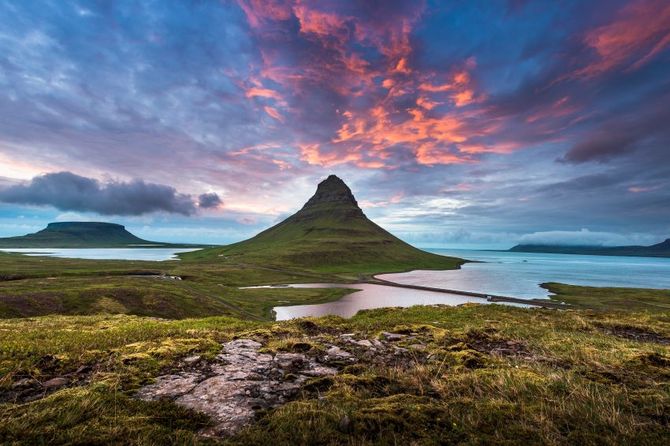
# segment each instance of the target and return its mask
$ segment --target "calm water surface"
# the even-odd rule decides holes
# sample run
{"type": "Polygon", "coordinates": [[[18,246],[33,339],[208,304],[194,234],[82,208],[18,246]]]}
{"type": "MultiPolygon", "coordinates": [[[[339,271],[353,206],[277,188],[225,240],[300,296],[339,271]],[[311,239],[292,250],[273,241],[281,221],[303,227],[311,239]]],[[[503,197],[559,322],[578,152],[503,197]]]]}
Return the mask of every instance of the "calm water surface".
{"type": "Polygon", "coordinates": [[[0,251],[19,253],[31,256],[43,256],[67,258],[92,259],[99,260],[136,260],[157,261],[172,260],[177,259],[176,254],[187,252],[195,251],[201,248],[90,248],[84,249],[46,248],[29,248],[21,249],[18,248],[14,249],[0,249],[0,251]]]}
{"type": "Polygon", "coordinates": [[[277,320],[285,320],[302,317],[315,317],[327,315],[338,315],[344,317],[350,317],[356,314],[359,310],[366,309],[388,307],[408,307],[416,305],[457,305],[470,302],[481,303],[487,303],[486,299],[459,295],[391,287],[387,286],[363,283],[353,284],[338,284],[319,283],[315,284],[298,284],[290,285],[291,288],[350,288],[358,290],[336,301],[322,304],[310,305],[280,306],[274,308],[277,320]]]}
{"type": "Polygon", "coordinates": [[[438,254],[454,256],[486,263],[467,263],[460,270],[442,271],[415,271],[407,273],[379,275],[380,278],[404,284],[412,284],[525,298],[542,298],[550,294],[538,285],[544,282],[558,282],[576,285],[608,287],[629,287],[670,289],[670,258],[623,257],[605,256],[588,256],[564,254],[548,254],[461,250],[429,250],[438,254]]]}
{"type": "MultiPolygon", "coordinates": [[[[550,294],[538,284],[545,282],[559,282],[576,285],[670,289],[670,259],[660,258],[589,256],[462,250],[433,250],[428,251],[486,263],[467,263],[460,270],[440,271],[425,271],[421,270],[404,273],[378,275],[377,277],[399,283],[426,286],[523,298],[545,298],[550,294]]],[[[290,286],[312,288],[335,287],[354,288],[359,290],[335,302],[313,305],[286,306],[274,308],[278,321],[292,318],[333,314],[348,317],[363,309],[398,306],[403,307],[434,304],[456,305],[468,302],[487,303],[484,299],[453,294],[447,294],[366,284],[343,285],[339,284],[303,284],[290,286]]]]}

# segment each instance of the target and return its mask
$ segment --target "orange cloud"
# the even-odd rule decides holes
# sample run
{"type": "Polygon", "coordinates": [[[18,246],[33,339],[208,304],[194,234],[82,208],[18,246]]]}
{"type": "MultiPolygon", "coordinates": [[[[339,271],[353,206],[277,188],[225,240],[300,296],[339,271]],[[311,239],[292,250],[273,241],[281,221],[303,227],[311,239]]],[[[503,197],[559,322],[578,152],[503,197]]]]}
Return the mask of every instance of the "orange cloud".
{"type": "Polygon", "coordinates": [[[292,11],[290,6],[287,2],[280,0],[237,0],[240,7],[245,13],[249,25],[253,28],[259,28],[266,20],[287,20],[291,18],[292,11]]]}
{"type": "Polygon", "coordinates": [[[474,92],[468,89],[457,93],[451,96],[454,103],[458,107],[470,104],[474,101],[474,92]]]}
{"type": "Polygon", "coordinates": [[[629,69],[636,69],[647,63],[655,56],[670,45],[670,2],[666,0],[638,0],[626,6],[619,12],[617,20],[609,24],[595,29],[586,35],[584,43],[595,50],[598,56],[597,60],[573,73],[573,77],[591,77],[596,76],[621,66],[625,66],[629,69]]]}
{"type": "Polygon", "coordinates": [[[416,103],[418,106],[423,108],[427,110],[431,110],[437,106],[440,105],[440,102],[433,101],[423,96],[421,96],[417,99],[416,103]]]}
{"type": "Polygon", "coordinates": [[[509,154],[522,148],[521,144],[506,142],[508,143],[484,144],[460,144],[457,146],[460,153],[472,155],[473,154],[491,153],[500,154],[509,154]]]}
{"type": "Polygon", "coordinates": [[[474,162],[474,160],[470,158],[461,156],[453,153],[444,147],[440,147],[433,143],[425,143],[418,146],[416,150],[416,157],[418,162],[425,165],[448,164],[462,164],[474,162]]]}
{"type": "Polygon", "coordinates": [[[284,119],[280,113],[274,108],[269,106],[265,106],[264,109],[267,114],[273,118],[281,122],[284,122],[284,119]]]}
{"type": "Polygon", "coordinates": [[[318,165],[325,167],[329,167],[350,162],[359,167],[376,169],[386,167],[383,162],[376,160],[365,160],[360,152],[351,152],[343,154],[336,151],[327,153],[320,150],[319,144],[300,144],[299,148],[301,152],[301,159],[309,164],[318,165]]]}
{"type": "Polygon", "coordinates": [[[265,105],[264,110],[270,116],[280,121],[300,107],[290,108],[292,98],[301,101],[316,89],[335,96],[341,101],[337,115],[340,121],[328,140],[298,144],[301,160],[309,164],[328,166],[347,163],[366,168],[393,168],[392,159],[399,150],[412,154],[417,163],[430,165],[474,162],[473,154],[489,152],[504,153],[495,148],[477,148],[475,142],[491,132],[492,126],[474,128],[471,122],[485,111],[477,107],[463,107],[480,102],[486,96],[478,90],[472,75],[477,63],[472,56],[444,74],[430,70],[422,71],[413,66],[412,29],[422,11],[421,7],[411,8],[392,20],[380,20],[335,12],[337,8],[318,10],[319,4],[300,0],[287,1],[288,9],[271,2],[266,12],[264,2],[245,0],[245,11],[253,28],[256,23],[258,36],[275,42],[290,19],[299,26],[297,33],[299,38],[309,41],[309,51],[296,49],[298,57],[292,51],[287,58],[281,44],[261,48],[262,64],[245,95],[281,101],[281,113],[275,106],[265,105]],[[371,48],[375,49],[375,61],[367,61],[371,48]]]}
{"type": "Polygon", "coordinates": [[[251,98],[255,97],[270,98],[281,101],[283,99],[281,94],[277,91],[265,88],[259,87],[252,87],[247,89],[245,93],[246,97],[251,98]]]}
{"type": "Polygon", "coordinates": [[[337,15],[331,13],[327,13],[311,9],[304,5],[298,5],[293,8],[293,11],[300,24],[300,31],[304,33],[312,33],[329,37],[338,36],[342,40],[347,38],[348,31],[345,26],[345,20],[337,15]]]}

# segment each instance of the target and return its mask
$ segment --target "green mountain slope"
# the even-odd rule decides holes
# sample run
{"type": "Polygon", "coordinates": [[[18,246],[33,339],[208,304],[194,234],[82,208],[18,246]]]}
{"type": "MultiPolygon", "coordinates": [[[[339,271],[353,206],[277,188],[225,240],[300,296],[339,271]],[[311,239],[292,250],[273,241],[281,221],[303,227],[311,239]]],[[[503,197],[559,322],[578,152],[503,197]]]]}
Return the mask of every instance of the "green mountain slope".
{"type": "Polygon", "coordinates": [[[338,177],[332,175],[319,184],[315,194],[300,211],[278,224],[247,240],[221,248],[210,249],[184,256],[185,258],[220,257],[241,263],[261,263],[274,265],[293,266],[320,271],[337,272],[364,272],[397,271],[413,269],[452,269],[462,265],[463,260],[436,255],[417,249],[394,236],[367,218],[358,205],[349,187],[338,177]]]}
{"type": "Polygon", "coordinates": [[[524,244],[514,246],[508,251],[517,252],[544,253],[557,253],[568,254],[591,255],[623,256],[662,257],[670,257],[670,239],[667,239],[663,242],[649,246],[623,246],[613,247],[591,246],[576,246],[554,245],[524,244]]]}
{"type": "Polygon", "coordinates": [[[147,241],[139,238],[127,231],[124,226],[110,223],[94,222],[59,222],[49,224],[46,228],[36,233],[16,237],[0,238],[0,248],[85,248],[108,247],[159,246],[166,246],[168,245],[147,241]]]}

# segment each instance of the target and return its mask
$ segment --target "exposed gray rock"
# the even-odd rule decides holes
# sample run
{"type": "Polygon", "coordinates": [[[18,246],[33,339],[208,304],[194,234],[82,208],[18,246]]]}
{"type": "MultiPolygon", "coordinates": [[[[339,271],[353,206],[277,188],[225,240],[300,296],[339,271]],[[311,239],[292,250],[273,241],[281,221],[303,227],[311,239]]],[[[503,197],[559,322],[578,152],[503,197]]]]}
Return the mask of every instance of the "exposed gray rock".
{"type": "Polygon", "coordinates": [[[329,359],[337,361],[338,360],[346,360],[351,359],[353,355],[337,346],[331,346],[326,352],[329,359]]]}
{"type": "Polygon", "coordinates": [[[192,364],[198,362],[201,358],[201,356],[197,355],[193,355],[195,356],[190,356],[183,359],[183,362],[187,364],[192,364]]]}
{"type": "Polygon", "coordinates": [[[407,336],[405,335],[395,333],[383,332],[382,331],[381,335],[383,339],[388,341],[390,342],[394,342],[402,340],[407,336]]]}
{"type": "Polygon", "coordinates": [[[166,375],[158,377],[154,384],[145,387],[140,390],[137,395],[140,399],[151,400],[155,400],[163,398],[173,398],[184,394],[192,390],[196,385],[201,376],[195,373],[188,373],[181,375],[166,375]]]}
{"type": "MultiPolygon", "coordinates": [[[[240,339],[223,344],[222,354],[217,355],[216,362],[200,369],[175,375],[166,375],[158,377],[155,383],[142,388],[137,394],[138,398],[148,400],[168,398],[185,407],[208,414],[215,421],[215,426],[206,432],[207,435],[231,435],[254,419],[255,413],[259,409],[279,406],[294,397],[309,378],[337,374],[337,369],[319,363],[317,359],[298,353],[280,353],[274,355],[258,352],[262,345],[254,340],[240,339]]],[[[351,354],[334,346],[329,357],[350,358],[351,354]]]]}

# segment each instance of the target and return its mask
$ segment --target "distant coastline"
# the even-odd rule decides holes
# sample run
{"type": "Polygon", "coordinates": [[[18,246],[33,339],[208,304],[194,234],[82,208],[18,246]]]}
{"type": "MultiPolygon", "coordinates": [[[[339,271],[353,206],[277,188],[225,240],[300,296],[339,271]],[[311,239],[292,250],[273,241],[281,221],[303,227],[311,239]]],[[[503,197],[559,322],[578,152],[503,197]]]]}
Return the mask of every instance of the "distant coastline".
{"type": "Polygon", "coordinates": [[[508,250],[512,252],[541,253],[570,254],[585,255],[620,256],[651,257],[670,257],[670,239],[666,239],[665,241],[651,246],[617,246],[613,247],[593,246],[578,246],[560,245],[538,244],[519,244],[508,250]]]}

